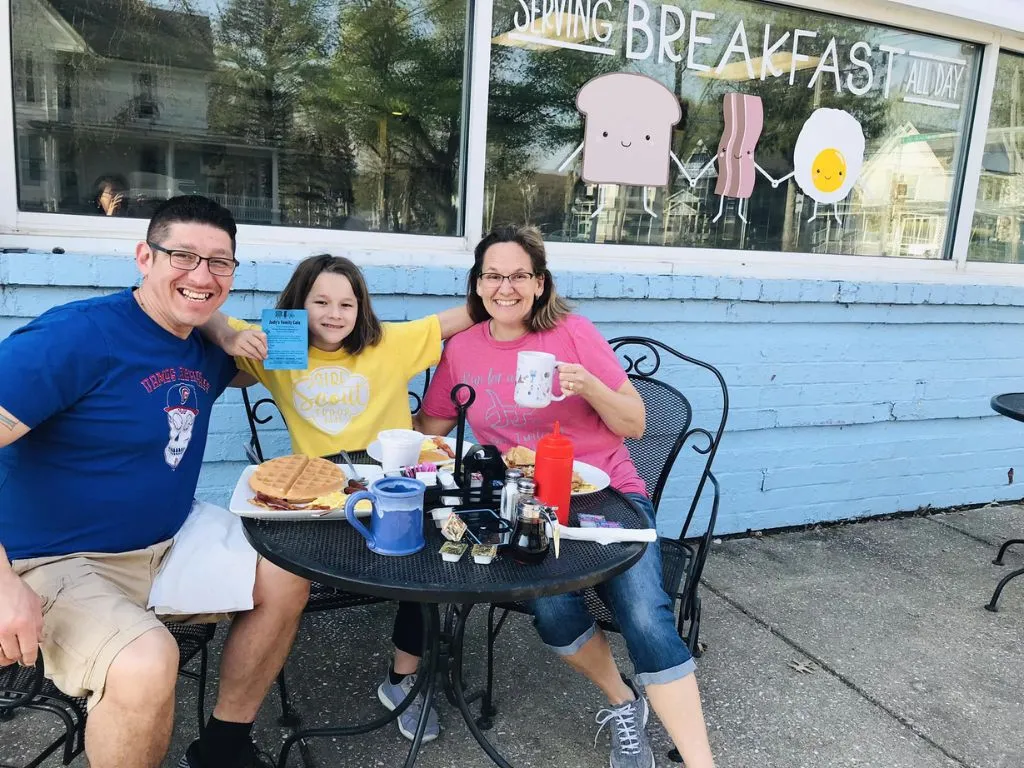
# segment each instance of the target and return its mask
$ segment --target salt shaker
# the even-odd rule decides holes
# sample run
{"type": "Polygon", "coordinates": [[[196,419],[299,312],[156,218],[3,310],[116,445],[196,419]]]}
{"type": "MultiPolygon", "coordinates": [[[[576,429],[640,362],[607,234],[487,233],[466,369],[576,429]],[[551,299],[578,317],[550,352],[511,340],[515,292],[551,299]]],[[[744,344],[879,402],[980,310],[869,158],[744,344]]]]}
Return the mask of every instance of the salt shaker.
{"type": "Polygon", "coordinates": [[[505,474],[505,483],[502,491],[500,509],[500,516],[508,523],[511,528],[515,527],[517,516],[518,488],[517,483],[523,474],[520,470],[512,469],[508,469],[505,474]]]}

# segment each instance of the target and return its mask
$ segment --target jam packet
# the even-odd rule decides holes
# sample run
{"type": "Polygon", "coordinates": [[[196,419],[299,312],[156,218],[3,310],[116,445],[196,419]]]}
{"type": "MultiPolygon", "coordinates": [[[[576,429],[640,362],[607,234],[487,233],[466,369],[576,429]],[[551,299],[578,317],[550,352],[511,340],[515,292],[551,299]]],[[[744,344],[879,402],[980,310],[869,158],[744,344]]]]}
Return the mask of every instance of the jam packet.
{"type": "Polygon", "coordinates": [[[467,525],[458,514],[452,512],[448,517],[441,529],[443,536],[450,541],[455,542],[460,542],[467,530],[467,525]]]}
{"type": "Polygon", "coordinates": [[[584,528],[590,528],[601,527],[607,522],[605,517],[601,515],[582,513],[578,514],[579,527],[584,528]]]}
{"type": "Polygon", "coordinates": [[[468,545],[451,541],[446,541],[441,547],[439,551],[444,561],[449,562],[458,562],[468,548],[468,545]]]}
{"type": "Polygon", "coordinates": [[[472,554],[474,561],[479,564],[489,564],[495,558],[498,548],[494,545],[487,545],[477,544],[472,547],[472,554]]]}

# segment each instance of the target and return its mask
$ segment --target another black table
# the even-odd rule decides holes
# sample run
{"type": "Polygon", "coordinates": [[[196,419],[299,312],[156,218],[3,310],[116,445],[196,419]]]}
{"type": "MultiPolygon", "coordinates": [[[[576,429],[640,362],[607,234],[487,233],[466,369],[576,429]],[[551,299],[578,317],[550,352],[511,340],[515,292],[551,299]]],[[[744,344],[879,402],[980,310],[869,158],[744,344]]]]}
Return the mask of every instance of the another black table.
{"type": "MultiPolygon", "coordinates": [[[[422,688],[428,705],[424,707],[406,763],[407,768],[414,764],[434,694],[441,636],[438,603],[453,603],[459,606],[450,641],[449,672],[445,677],[445,691],[458,707],[478,743],[498,766],[511,768],[484,736],[470,712],[462,680],[462,648],[466,621],[474,604],[518,601],[579,590],[604,582],[631,567],[642,555],[647,545],[636,543],[603,546],[589,542],[561,541],[561,556],[556,559],[553,552],[539,565],[521,566],[502,556],[489,565],[475,565],[468,551],[458,563],[445,563],[437,552],[444,540],[428,516],[425,522],[426,546],[417,554],[401,557],[386,557],[369,552],[364,539],[344,520],[286,522],[244,519],[245,533],[257,552],[285,570],[342,590],[421,603],[426,631],[421,673],[403,705],[410,704],[422,688]]],[[[629,528],[647,527],[642,515],[621,494],[611,489],[573,498],[569,521],[575,525],[579,513],[600,514],[629,528]]],[[[407,706],[401,706],[389,714],[365,724],[332,728],[304,729],[293,734],[283,746],[278,765],[284,768],[291,745],[307,737],[353,735],[382,727],[399,716],[407,706]]]]}
{"type": "MultiPolygon", "coordinates": [[[[1007,393],[992,397],[990,404],[993,410],[1014,420],[1024,422],[1024,393],[1007,393]]],[[[985,605],[986,610],[997,612],[997,602],[1002,591],[1007,584],[1015,578],[1024,574],[1024,567],[1009,574],[1000,581],[995,590],[989,603],[985,605]]],[[[993,563],[1002,567],[1004,556],[1009,547],[1018,544],[1024,544],[1024,539],[1008,539],[1002,545],[993,563]]]]}

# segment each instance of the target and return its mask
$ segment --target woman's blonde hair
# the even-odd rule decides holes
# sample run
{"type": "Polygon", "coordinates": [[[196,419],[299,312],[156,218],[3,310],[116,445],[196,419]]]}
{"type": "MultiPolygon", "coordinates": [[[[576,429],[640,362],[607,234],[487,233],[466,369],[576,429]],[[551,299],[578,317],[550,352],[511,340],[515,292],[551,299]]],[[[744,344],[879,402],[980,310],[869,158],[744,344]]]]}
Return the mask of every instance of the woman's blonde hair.
{"type": "Polygon", "coordinates": [[[571,304],[557,294],[553,277],[546,264],[546,251],[542,235],[536,227],[510,224],[494,228],[481,239],[474,251],[474,263],[467,278],[467,303],[471,319],[475,322],[482,322],[491,318],[475,289],[481,276],[486,252],[493,245],[500,243],[516,243],[529,255],[533,276],[543,278],[544,287],[540,296],[536,298],[527,321],[527,329],[532,332],[550,330],[556,327],[560,321],[572,311],[571,304]]]}

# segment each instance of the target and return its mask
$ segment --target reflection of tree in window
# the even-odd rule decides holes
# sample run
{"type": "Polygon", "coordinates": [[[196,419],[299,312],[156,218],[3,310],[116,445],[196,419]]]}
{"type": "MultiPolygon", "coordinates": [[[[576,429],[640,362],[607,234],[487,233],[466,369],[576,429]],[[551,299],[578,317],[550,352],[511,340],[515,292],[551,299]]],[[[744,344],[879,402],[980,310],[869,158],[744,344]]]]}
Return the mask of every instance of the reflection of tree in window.
{"type": "Polygon", "coordinates": [[[455,234],[458,223],[462,94],[464,63],[465,1],[439,0],[428,4],[409,0],[231,0],[221,13],[218,40],[218,70],[210,102],[211,125],[254,146],[273,147],[279,154],[282,221],[297,224],[445,234],[455,234]]]}

